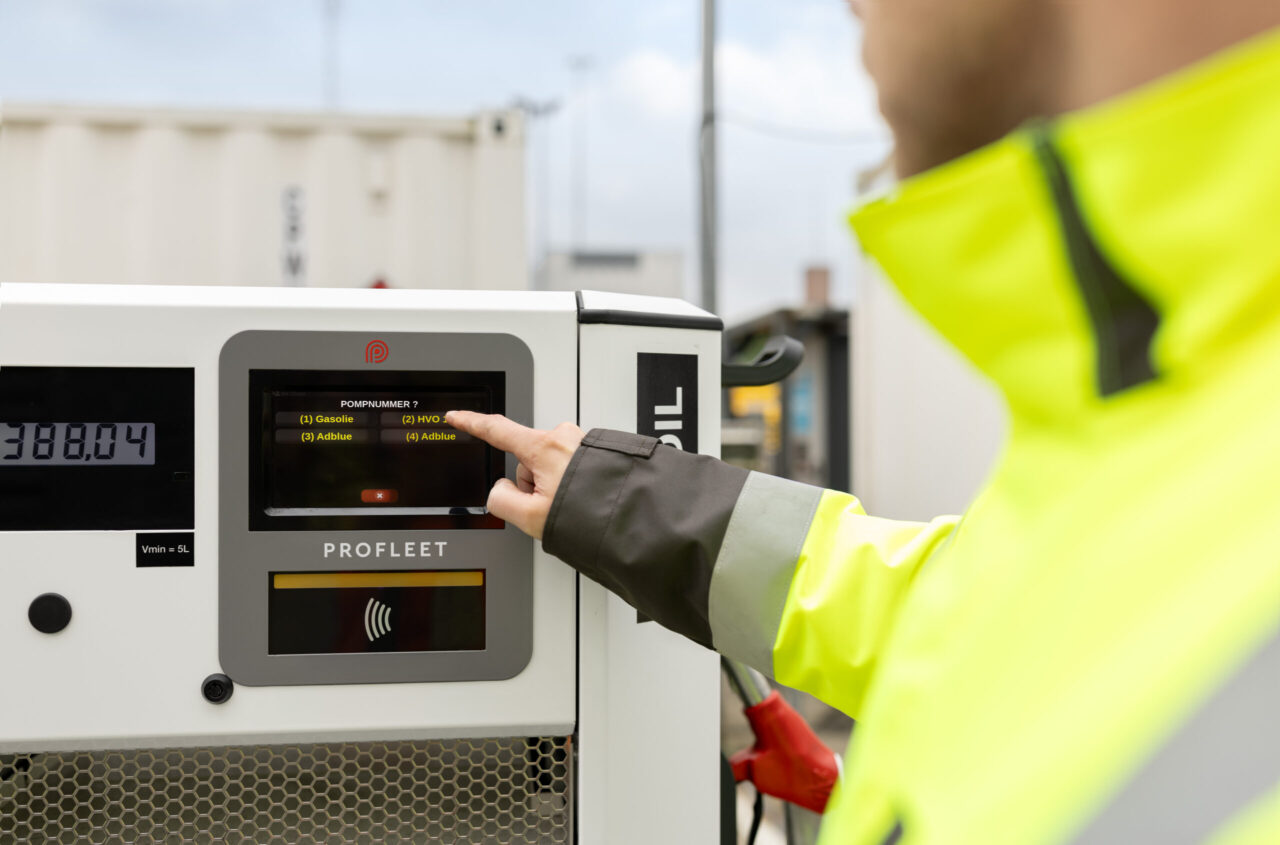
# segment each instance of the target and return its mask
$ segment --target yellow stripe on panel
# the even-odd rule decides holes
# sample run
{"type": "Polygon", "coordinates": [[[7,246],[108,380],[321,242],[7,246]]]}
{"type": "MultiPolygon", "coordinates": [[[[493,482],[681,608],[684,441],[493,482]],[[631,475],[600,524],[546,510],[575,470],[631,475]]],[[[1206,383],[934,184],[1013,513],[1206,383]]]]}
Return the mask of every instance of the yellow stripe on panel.
{"type": "Polygon", "coordinates": [[[277,573],[273,575],[273,589],[345,589],[378,588],[449,587],[475,587],[484,585],[484,570],[463,570],[459,571],[418,571],[277,573]]]}

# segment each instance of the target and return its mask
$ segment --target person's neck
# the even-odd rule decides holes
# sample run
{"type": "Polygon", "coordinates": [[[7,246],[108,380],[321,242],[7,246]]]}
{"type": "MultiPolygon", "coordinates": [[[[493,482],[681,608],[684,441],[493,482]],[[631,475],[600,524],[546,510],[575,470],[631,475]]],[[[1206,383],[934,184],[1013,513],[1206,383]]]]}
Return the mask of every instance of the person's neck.
{"type": "Polygon", "coordinates": [[[1098,103],[1184,67],[1222,49],[1280,25],[1280,3],[1271,0],[1076,0],[1062,5],[1061,24],[1063,28],[1062,72],[1048,112],[1058,114],[1098,103]]]}

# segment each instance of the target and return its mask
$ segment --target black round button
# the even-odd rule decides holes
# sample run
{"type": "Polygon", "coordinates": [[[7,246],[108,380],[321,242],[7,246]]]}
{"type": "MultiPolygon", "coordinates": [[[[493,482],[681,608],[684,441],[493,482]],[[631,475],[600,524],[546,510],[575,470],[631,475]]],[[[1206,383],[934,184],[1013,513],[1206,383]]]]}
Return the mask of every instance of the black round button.
{"type": "Polygon", "coordinates": [[[31,602],[28,611],[28,618],[33,627],[44,634],[55,634],[60,632],[68,626],[72,616],[72,609],[68,600],[61,595],[54,593],[46,593],[39,596],[31,602]]]}
{"type": "Polygon", "coordinates": [[[226,674],[217,673],[206,677],[202,683],[202,694],[210,703],[217,704],[225,703],[232,697],[234,690],[234,683],[226,674]]]}

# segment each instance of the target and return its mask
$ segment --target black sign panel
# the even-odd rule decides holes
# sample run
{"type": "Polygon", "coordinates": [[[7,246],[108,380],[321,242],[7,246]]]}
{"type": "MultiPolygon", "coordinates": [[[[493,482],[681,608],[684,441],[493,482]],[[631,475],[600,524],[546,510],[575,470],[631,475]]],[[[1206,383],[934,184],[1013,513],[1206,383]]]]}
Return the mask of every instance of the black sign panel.
{"type": "MultiPolygon", "coordinates": [[[[697,376],[698,356],[691,354],[638,353],[637,366],[637,433],[655,437],[668,444],[688,452],[698,452],[698,383],[697,376]]],[[[637,623],[652,621],[647,617],[637,612],[637,623]]]]}
{"type": "Polygon", "coordinates": [[[637,364],[637,433],[656,437],[666,443],[688,452],[698,452],[698,384],[697,375],[698,355],[688,354],[639,353],[637,364]]]}
{"type": "Polygon", "coordinates": [[[194,532],[151,532],[136,534],[136,567],[177,567],[194,565],[194,532]]]}

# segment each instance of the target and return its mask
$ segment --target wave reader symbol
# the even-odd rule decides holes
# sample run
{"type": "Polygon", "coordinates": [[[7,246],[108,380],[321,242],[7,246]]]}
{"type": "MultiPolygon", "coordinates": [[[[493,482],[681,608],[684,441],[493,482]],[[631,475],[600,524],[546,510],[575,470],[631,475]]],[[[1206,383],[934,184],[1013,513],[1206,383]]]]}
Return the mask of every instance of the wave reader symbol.
{"type": "Polygon", "coordinates": [[[376,339],[368,342],[365,351],[365,362],[379,364],[387,360],[389,356],[389,346],[382,340],[376,339]]]}
{"type": "Polygon", "coordinates": [[[367,636],[370,643],[391,632],[391,608],[372,598],[367,603],[364,616],[364,623],[367,636]]]}

